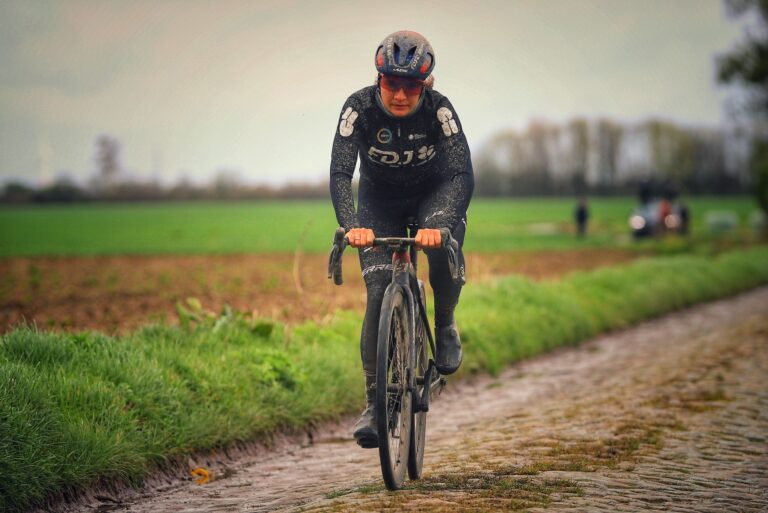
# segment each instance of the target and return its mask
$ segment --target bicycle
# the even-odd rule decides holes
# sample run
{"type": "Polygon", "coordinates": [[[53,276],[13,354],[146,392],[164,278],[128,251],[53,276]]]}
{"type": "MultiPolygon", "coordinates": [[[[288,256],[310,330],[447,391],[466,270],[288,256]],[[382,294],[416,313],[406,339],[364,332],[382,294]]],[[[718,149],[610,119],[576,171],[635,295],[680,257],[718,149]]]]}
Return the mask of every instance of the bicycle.
{"type": "MultiPolygon", "coordinates": [[[[393,262],[392,281],[384,293],[378,330],[376,379],[375,383],[378,439],[378,446],[383,478],[389,491],[401,488],[405,480],[406,469],[411,480],[419,479],[422,475],[426,430],[426,415],[429,410],[429,401],[433,391],[446,385],[445,378],[439,375],[433,358],[429,358],[427,347],[435,355],[435,344],[427,315],[425,290],[423,282],[417,278],[417,250],[414,237],[418,227],[417,222],[408,222],[409,237],[375,238],[373,245],[393,249],[393,262]]],[[[342,254],[348,244],[343,227],[335,232],[333,247],[329,256],[328,275],[337,286],[343,283],[341,266],[342,254]]],[[[464,283],[463,267],[458,264],[458,242],[452,237],[449,229],[440,229],[443,249],[447,252],[452,280],[460,284],[464,283]]]]}

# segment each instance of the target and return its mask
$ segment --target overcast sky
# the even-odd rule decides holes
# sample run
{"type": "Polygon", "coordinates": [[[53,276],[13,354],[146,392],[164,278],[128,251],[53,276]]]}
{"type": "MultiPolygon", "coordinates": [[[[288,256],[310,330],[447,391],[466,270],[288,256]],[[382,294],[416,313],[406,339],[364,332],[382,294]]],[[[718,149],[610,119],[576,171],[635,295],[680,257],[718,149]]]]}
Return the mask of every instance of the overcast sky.
{"type": "Polygon", "coordinates": [[[369,2],[365,1],[196,1],[126,0],[60,1],[1,0],[0,5],[0,181],[15,176],[37,184],[64,172],[81,181],[94,173],[94,139],[106,133],[121,141],[123,166],[135,176],[172,181],[183,175],[195,181],[207,180],[221,169],[232,170],[248,182],[278,184],[300,180],[321,180],[327,173],[332,139],[341,106],[349,94],[374,80],[373,54],[381,38],[404,27],[423,33],[436,51],[435,88],[452,100],[474,152],[497,130],[525,126],[532,117],[561,121],[577,115],[636,121],[654,115],[689,124],[719,124],[722,120],[722,95],[714,85],[713,56],[730,48],[739,37],[739,25],[726,17],[720,0],[546,0],[369,2]]]}

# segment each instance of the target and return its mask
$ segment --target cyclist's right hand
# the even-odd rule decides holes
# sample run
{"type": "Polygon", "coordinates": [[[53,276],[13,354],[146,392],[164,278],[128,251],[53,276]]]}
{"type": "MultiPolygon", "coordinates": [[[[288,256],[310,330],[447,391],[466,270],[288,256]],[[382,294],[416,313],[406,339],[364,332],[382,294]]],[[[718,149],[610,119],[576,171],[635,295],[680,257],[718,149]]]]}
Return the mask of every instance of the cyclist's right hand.
{"type": "Polygon", "coordinates": [[[351,246],[359,248],[372,246],[375,236],[372,229],[364,228],[351,228],[345,236],[351,246]]]}

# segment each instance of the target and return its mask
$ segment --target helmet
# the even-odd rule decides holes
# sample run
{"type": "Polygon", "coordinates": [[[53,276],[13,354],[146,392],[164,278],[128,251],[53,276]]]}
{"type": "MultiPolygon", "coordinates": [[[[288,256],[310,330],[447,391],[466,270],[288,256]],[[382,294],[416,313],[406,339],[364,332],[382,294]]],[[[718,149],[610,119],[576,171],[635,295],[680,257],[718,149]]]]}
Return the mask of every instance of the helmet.
{"type": "Polygon", "coordinates": [[[375,55],[375,65],[379,73],[397,76],[415,78],[423,80],[427,78],[433,70],[435,63],[434,52],[429,42],[421,34],[411,31],[398,31],[386,37],[377,48],[375,55]]]}

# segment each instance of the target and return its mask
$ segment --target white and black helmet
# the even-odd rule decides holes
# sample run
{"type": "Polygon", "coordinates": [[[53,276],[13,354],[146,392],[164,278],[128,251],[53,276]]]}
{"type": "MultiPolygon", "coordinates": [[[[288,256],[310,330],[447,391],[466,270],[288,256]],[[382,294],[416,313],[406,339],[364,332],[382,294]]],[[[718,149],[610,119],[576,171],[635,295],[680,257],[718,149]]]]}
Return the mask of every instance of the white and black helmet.
{"type": "Polygon", "coordinates": [[[403,30],[391,34],[384,39],[378,47],[375,54],[375,65],[379,73],[388,75],[414,78],[425,80],[431,73],[435,64],[434,52],[430,44],[425,37],[416,32],[403,30]]]}

